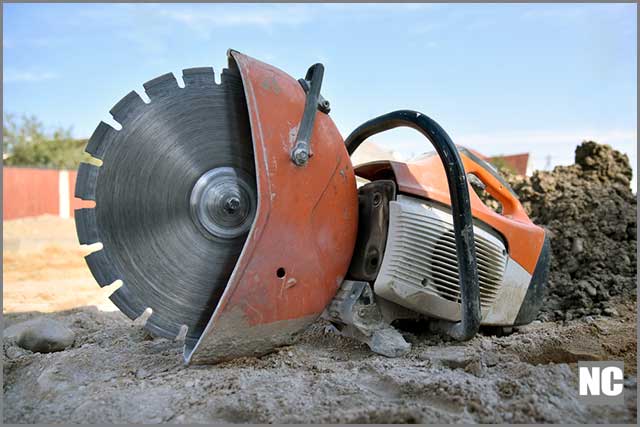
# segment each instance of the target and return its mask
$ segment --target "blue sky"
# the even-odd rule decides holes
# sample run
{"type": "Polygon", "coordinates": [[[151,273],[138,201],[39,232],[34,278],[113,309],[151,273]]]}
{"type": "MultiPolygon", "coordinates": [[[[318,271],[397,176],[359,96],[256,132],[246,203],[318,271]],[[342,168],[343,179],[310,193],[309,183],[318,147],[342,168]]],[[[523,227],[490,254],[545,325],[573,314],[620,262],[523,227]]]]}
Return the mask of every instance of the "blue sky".
{"type": "MultiPolygon", "coordinates": [[[[210,65],[220,71],[226,64],[225,50],[231,47],[277,66],[296,77],[302,77],[310,64],[320,61],[326,65],[323,95],[332,102],[332,116],[344,136],[363,121],[394,109],[407,108],[418,110],[437,120],[457,142],[489,155],[531,151],[535,168],[544,168],[550,155],[552,165],[572,163],[574,148],[583,138],[608,143],[629,154],[635,166],[637,131],[637,28],[635,4],[526,4],[520,5],[348,4],[4,4],[3,9],[3,99],[5,112],[35,114],[49,126],[73,127],[74,136],[88,137],[100,120],[110,120],[109,108],[131,89],[143,92],[142,83],[170,70],[179,77],[182,68],[210,65]]],[[[412,130],[397,130],[376,138],[376,142],[406,158],[424,151],[428,143],[412,130]]]]}

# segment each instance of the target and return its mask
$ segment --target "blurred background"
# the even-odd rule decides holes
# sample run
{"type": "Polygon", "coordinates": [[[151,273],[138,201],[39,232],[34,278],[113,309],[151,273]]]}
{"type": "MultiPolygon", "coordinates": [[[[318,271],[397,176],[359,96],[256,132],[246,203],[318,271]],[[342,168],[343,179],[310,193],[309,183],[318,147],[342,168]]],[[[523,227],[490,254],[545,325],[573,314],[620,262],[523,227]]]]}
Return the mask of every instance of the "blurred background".
{"type": "MultiPolygon", "coordinates": [[[[180,81],[182,68],[212,65],[218,74],[226,65],[226,50],[230,47],[276,66],[299,78],[312,63],[323,62],[326,68],[322,94],[331,102],[333,119],[344,136],[367,119],[399,108],[417,109],[438,121],[457,144],[467,146],[502,167],[520,174],[572,163],[575,148],[583,139],[606,143],[628,155],[634,168],[637,162],[637,37],[636,4],[523,4],[517,5],[355,4],[3,4],[3,233],[4,311],[51,311],[86,305],[114,308],[95,286],[81,256],[85,250],[77,246],[72,211],[83,204],[73,197],[77,165],[84,159],[83,146],[101,119],[119,128],[107,111],[132,88],[146,98],[141,83],[171,70],[180,81]]],[[[356,154],[355,163],[381,158],[410,159],[432,148],[412,130],[395,130],[373,138],[356,154]]]]}

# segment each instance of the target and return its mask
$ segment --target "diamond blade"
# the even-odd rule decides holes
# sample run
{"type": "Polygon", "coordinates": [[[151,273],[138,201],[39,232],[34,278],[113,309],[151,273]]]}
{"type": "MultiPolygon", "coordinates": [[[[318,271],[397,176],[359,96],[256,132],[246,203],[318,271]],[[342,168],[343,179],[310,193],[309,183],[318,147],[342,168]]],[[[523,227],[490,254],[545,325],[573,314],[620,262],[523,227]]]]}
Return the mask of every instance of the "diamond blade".
{"type": "Polygon", "coordinates": [[[79,239],[83,243],[102,242],[103,249],[88,256],[88,264],[101,287],[120,279],[124,283],[110,298],[129,318],[136,319],[148,306],[153,310],[145,327],[156,335],[172,338],[179,334],[182,325],[188,326],[187,339],[197,339],[208,322],[239,256],[255,211],[256,198],[254,164],[249,122],[240,77],[226,69],[221,84],[216,84],[212,68],[196,68],[183,71],[185,87],[180,89],[173,74],[166,74],[144,84],[150,103],[146,104],[135,92],[131,92],[113,107],[111,114],[123,127],[118,131],[104,123],[100,124],[89,141],[87,151],[104,162],[100,167],[83,166],[76,188],[76,196],[97,201],[94,210],[84,209],[77,214],[79,239]],[[192,190],[201,177],[214,170],[225,170],[224,182],[204,182],[210,186],[198,192],[197,199],[206,205],[197,211],[204,222],[218,220],[225,224],[233,224],[237,232],[217,235],[209,233],[194,213],[192,190]]]}

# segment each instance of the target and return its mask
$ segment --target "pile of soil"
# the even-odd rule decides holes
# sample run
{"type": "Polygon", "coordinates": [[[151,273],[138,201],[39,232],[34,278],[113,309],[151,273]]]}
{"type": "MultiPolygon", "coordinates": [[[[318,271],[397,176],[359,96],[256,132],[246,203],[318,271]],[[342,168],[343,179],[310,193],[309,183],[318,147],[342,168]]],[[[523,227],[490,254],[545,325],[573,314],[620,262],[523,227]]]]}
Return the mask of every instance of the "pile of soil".
{"type": "Polygon", "coordinates": [[[552,258],[546,299],[539,316],[541,320],[567,320],[588,315],[601,315],[616,316],[615,301],[636,299],[637,201],[630,187],[632,172],[628,157],[608,146],[587,140],[577,147],[575,153],[575,164],[568,166],[557,166],[551,171],[535,171],[531,177],[505,175],[533,221],[546,229],[551,239],[552,258]]]}

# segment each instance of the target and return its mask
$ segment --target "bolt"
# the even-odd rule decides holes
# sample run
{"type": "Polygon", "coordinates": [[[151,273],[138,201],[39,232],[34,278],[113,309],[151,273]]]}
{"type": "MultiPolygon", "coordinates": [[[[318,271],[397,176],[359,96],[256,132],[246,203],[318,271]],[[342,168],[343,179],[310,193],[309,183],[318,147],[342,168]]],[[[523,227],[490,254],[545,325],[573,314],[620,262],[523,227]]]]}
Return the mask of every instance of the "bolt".
{"type": "Polygon", "coordinates": [[[364,317],[366,313],[366,310],[364,308],[360,308],[359,310],[358,308],[358,314],[360,317],[364,317]]]}
{"type": "Polygon", "coordinates": [[[302,147],[298,147],[293,150],[292,156],[294,163],[299,166],[303,166],[304,165],[308,162],[309,158],[309,154],[307,150],[302,147]]]}
{"type": "Polygon", "coordinates": [[[232,214],[240,207],[240,201],[238,198],[234,196],[227,199],[225,202],[224,208],[227,213],[232,214]]]}
{"type": "Polygon", "coordinates": [[[376,207],[380,206],[380,205],[382,201],[382,197],[379,192],[378,194],[376,191],[373,196],[373,206],[376,207]]]}

